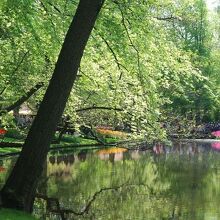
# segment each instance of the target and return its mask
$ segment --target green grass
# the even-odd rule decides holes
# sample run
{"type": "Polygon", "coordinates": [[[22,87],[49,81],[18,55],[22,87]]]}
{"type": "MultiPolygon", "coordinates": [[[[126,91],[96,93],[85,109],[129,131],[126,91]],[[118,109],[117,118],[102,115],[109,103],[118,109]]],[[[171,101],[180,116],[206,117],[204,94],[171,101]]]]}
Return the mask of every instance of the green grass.
{"type": "MultiPolygon", "coordinates": [[[[74,144],[78,145],[83,144],[88,144],[88,145],[92,144],[97,143],[97,142],[93,140],[87,139],[81,137],[77,137],[69,135],[64,135],[60,144],[52,144],[51,147],[55,147],[64,146],[65,148],[65,144],[67,146],[70,144],[74,144]]],[[[8,147],[3,147],[5,148],[0,148],[0,154],[4,154],[9,153],[18,152],[22,149],[18,148],[8,147]]],[[[23,141],[19,139],[9,137],[5,137],[3,140],[3,142],[10,143],[22,143],[23,141]]]]}
{"type": "Polygon", "coordinates": [[[4,147],[6,148],[0,148],[0,154],[11,153],[15,152],[19,152],[21,150],[17,148],[8,147],[4,147]]]}
{"type": "Polygon", "coordinates": [[[120,138],[115,138],[117,137],[113,138],[115,137],[108,137],[104,139],[106,143],[110,143],[117,142],[121,140],[120,138]]]}
{"type": "MultiPolygon", "coordinates": [[[[88,139],[81,137],[77,137],[70,135],[64,135],[62,139],[60,144],[52,144],[51,147],[57,147],[61,146],[65,147],[65,145],[68,146],[69,144],[84,145],[92,145],[96,143],[97,143],[97,141],[89,139],[88,139]]],[[[5,148],[0,148],[0,154],[4,154],[8,153],[19,152],[20,150],[19,148],[7,147],[3,147],[5,148]]],[[[5,137],[3,140],[3,142],[10,143],[22,143],[24,140],[14,138],[10,137],[5,137]]],[[[121,139],[115,138],[106,138],[103,140],[107,143],[110,143],[119,141],[121,139]]]]}
{"type": "MultiPolygon", "coordinates": [[[[4,154],[9,153],[18,152],[22,149],[18,148],[8,147],[1,148],[0,146],[0,154],[4,154]]],[[[4,137],[4,138],[2,141],[0,138],[0,142],[3,141],[1,142],[8,143],[22,143],[23,141],[24,140],[8,137],[4,137]]]]}
{"type": "Polygon", "coordinates": [[[36,218],[34,218],[34,217],[30,215],[16,210],[8,209],[0,209],[0,219],[3,220],[36,220],[36,218]]]}
{"type": "Polygon", "coordinates": [[[19,129],[8,129],[6,134],[5,135],[5,139],[6,137],[8,138],[12,138],[18,140],[24,140],[26,138],[26,134],[25,131],[23,131],[19,129]]]}
{"type": "MultiPolygon", "coordinates": [[[[21,139],[18,139],[10,137],[4,137],[4,139],[2,141],[7,142],[17,142],[21,143],[25,141],[21,139]]],[[[0,140],[1,142],[1,139],[0,140]]]]}

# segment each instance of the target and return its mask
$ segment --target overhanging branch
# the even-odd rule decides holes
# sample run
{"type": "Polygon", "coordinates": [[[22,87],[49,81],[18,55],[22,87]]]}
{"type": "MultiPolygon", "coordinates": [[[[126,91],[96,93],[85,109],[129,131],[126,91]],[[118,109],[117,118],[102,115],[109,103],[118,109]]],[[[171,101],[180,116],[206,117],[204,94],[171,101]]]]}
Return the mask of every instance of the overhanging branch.
{"type": "Polygon", "coordinates": [[[100,106],[93,106],[89,107],[83,108],[76,110],[76,112],[81,112],[91,110],[110,110],[119,111],[123,111],[123,109],[119,108],[110,107],[100,106]]]}
{"type": "Polygon", "coordinates": [[[182,21],[182,18],[178,16],[174,16],[172,15],[168,17],[154,17],[155,19],[163,21],[171,21],[175,20],[182,21]]]}
{"type": "Polygon", "coordinates": [[[135,51],[137,55],[137,59],[138,73],[140,80],[142,81],[141,69],[140,62],[140,56],[139,51],[137,47],[134,43],[132,39],[131,38],[128,28],[126,24],[126,20],[129,24],[129,22],[125,17],[124,13],[121,7],[119,2],[117,1],[113,1],[117,6],[121,14],[122,22],[122,24],[124,28],[129,41],[131,45],[135,51]]]}
{"type": "Polygon", "coordinates": [[[33,87],[25,94],[12,104],[0,110],[0,115],[3,115],[1,114],[6,113],[13,110],[17,107],[18,107],[26,101],[36,92],[41,88],[42,88],[44,84],[42,83],[44,82],[40,82],[33,87]]]}
{"type": "Polygon", "coordinates": [[[126,70],[128,73],[128,70],[124,65],[120,63],[118,58],[115,52],[107,40],[99,33],[98,34],[99,36],[103,41],[106,45],[109,50],[112,54],[114,58],[117,65],[118,69],[120,72],[119,80],[120,80],[123,74],[122,68],[126,70]]]}

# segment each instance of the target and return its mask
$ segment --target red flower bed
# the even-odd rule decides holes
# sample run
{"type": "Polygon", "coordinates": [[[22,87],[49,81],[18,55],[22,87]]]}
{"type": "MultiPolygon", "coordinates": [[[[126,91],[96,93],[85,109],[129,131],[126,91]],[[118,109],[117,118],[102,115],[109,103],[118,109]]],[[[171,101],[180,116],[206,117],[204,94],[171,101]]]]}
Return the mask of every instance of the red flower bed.
{"type": "Polygon", "coordinates": [[[4,136],[7,132],[8,131],[2,128],[0,128],[0,137],[4,137],[4,136]]]}

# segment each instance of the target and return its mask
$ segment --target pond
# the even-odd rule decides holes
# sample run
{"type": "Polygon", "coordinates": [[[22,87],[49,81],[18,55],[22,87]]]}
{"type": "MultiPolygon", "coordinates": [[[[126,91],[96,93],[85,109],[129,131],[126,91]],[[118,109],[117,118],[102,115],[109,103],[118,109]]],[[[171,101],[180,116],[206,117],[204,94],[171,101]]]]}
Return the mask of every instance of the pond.
{"type": "MultiPolygon", "coordinates": [[[[192,142],[176,141],[170,146],[164,146],[160,144],[155,145],[153,151],[128,150],[121,148],[110,148],[94,150],[79,150],[74,152],[50,154],[48,157],[44,172],[38,188],[38,193],[46,197],[48,204],[47,206],[44,199],[36,198],[34,215],[41,219],[85,219],[104,220],[108,219],[112,220],[129,219],[152,219],[205,220],[214,220],[220,219],[220,146],[220,142],[192,142]]],[[[5,159],[0,162],[0,185],[4,183],[5,179],[14,163],[16,159],[5,159]]]]}

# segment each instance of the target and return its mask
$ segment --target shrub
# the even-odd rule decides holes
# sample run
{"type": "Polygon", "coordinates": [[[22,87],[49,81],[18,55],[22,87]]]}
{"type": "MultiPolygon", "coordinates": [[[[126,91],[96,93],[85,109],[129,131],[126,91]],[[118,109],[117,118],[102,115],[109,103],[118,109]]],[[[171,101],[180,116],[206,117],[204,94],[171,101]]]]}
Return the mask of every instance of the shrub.
{"type": "Polygon", "coordinates": [[[17,139],[25,139],[26,136],[21,130],[13,128],[14,129],[8,129],[6,135],[5,133],[5,137],[17,139]]]}

